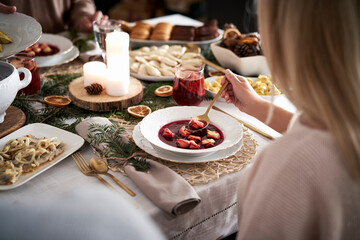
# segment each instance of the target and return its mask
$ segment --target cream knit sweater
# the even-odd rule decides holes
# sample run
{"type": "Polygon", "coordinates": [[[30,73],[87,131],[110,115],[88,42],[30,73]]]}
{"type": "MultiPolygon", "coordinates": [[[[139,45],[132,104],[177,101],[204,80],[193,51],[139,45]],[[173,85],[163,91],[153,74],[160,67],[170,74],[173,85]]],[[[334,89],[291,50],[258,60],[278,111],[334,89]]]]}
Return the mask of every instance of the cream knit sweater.
{"type": "Polygon", "coordinates": [[[254,240],[285,239],[293,240],[300,239],[322,239],[326,240],[337,239],[360,239],[360,181],[353,180],[345,168],[343,157],[335,140],[329,132],[313,129],[302,124],[298,118],[286,134],[281,138],[272,143],[258,155],[253,165],[245,174],[241,180],[238,190],[238,220],[239,228],[237,238],[254,240]]]}

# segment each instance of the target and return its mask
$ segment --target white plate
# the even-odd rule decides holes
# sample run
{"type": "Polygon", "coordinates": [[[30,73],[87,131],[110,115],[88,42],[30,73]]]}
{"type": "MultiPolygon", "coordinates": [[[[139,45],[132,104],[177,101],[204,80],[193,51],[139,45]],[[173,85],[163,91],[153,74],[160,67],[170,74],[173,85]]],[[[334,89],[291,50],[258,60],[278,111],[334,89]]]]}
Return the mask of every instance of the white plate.
{"type": "Polygon", "coordinates": [[[0,139],[0,149],[3,149],[4,146],[9,140],[21,137],[30,134],[39,138],[44,137],[50,138],[53,137],[57,137],[57,140],[63,141],[65,145],[65,148],[63,153],[50,162],[43,165],[39,167],[36,171],[20,176],[19,180],[15,183],[10,185],[0,185],[0,190],[7,190],[15,188],[20,186],[27,182],[41,173],[45,171],[64,159],[77,150],[83,145],[84,139],[77,135],[69,132],[46,124],[37,123],[27,125],[8,135],[0,139]]]}
{"type": "Polygon", "coordinates": [[[150,142],[145,139],[141,133],[140,129],[141,121],[134,128],[132,137],[137,146],[149,154],[160,159],[173,162],[184,163],[202,163],[216,161],[226,158],[236,153],[242,146],[242,140],[237,144],[232,147],[222,150],[216,152],[212,154],[207,156],[191,157],[186,157],[179,155],[174,154],[170,152],[162,151],[153,147],[150,142]]]}
{"type": "Polygon", "coordinates": [[[171,152],[178,155],[190,157],[196,157],[203,156],[215,153],[215,152],[229,148],[239,143],[243,136],[243,130],[241,124],[231,117],[221,112],[213,110],[209,112],[209,116],[211,123],[220,129],[224,135],[224,139],[222,143],[214,147],[203,149],[185,149],[171,146],[161,141],[158,136],[158,133],[162,126],[168,123],[179,120],[190,120],[194,117],[202,114],[206,111],[206,107],[180,107],[176,106],[158,110],[146,116],[142,121],[140,129],[143,136],[147,140],[152,144],[155,149],[160,149],[163,151],[171,152]]]}
{"type": "Polygon", "coordinates": [[[41,37],[38,42],[41,43],[45,43],[53,45],[59,48],[59,52],[53,55],[35,57],[35,59],[38,65],[42,65],[47,63],[46,62],[50,60],[54,57],[56,57],[60,55],[65,54],[72,50],[73,46],[73,44],[69,39],[59,35],[52,34],[48,34],[44,33],[41,37]]]}
{"type": "Polygon", "coordinates": [[[174,80],[174,76],[155,77],[153,76],[146,76],[133,73],[130,74],[130,75],[140,80],[155,82],[168,81],[172,81],[174,80]]]}
{"type": "Polygon", "coordinates": [[[165,44],[170,45],[185,45],[188,43],[192,43],[197,45],[201,47],[204,46],[205,46],[218,41],[222,38],[223,30],[220,29],[218,30],[219,36],[213,39],[201,41],[190,41],[170,40],[166,41],[150,40],[144,40],[130,39],[131,47],[143,46],[147,45],[156,46],[160,46],[165,44]]]}
{"type": "Polygon", "coordinates": [[[47,61],[38,63],[37,61],[37,65],[39,67],[49,67],[67,63],[74,60],[75,59],[79,56],[79,51],[77,47],[73,46],[71,50],[68,52],[64,54],[58,55],[49,56],[49,58],[47,61]]]}
{"type": "Polygon", "coordinates": [[[33,18],[29,16],[19,13],[10,14],[6,14],[0,13],[0,30],[4,31],[8,35],[12,38],[13,42],[9,44],[2,44],[3,50],[0,54],[0,58],[4,58],[18,53],[37,42],[41,36],[42,30],[41,25],[33,18]]]}
{"type": "MultiPolygon", "coordinates": [[[[209,77],[205,79],[205,81],[212,84],[219,76],[212,76],[214,77],[209,77]]],[[[213,98],[215,97],[217,93],[209,90],[207,89],[205,89],[207,93],[208,92],[213,98]]],[[[226,102],[224,98],[220,97],[216,100],[222,102],[226,102]]]]}

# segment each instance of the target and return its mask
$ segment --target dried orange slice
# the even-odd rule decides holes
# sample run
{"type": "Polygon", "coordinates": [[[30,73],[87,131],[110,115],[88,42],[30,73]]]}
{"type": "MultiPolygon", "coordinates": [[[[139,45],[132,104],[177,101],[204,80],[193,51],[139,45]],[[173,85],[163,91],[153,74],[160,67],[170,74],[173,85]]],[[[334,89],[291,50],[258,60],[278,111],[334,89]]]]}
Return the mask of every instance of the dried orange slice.
{"type": "Polygon", "coordinates": [[[238,36],[241,36],[241,34],[239,30],[235,28],[230,28],[226,30],[223,35],[223,39],[226,39],[228,37],[234,38],[238,36]]]}
{"type": "Polygon", "coordinates": [[[143,105],[139,105],[135,106],[132,106],[127,108],[128,113],[133,116],[135,117],[142,118],[146,116],[151,113],[151,109],[147,106],[143,105]]]}
{"type": "Polygon", "coordinates": [[[163,97],[167,97],[172,95],[172,93],[173,87],[169,85],[165,85],[163,86],[162,86],[156,89],[154,92],[157,96],[163,97]]]}
{"type": "Polygon", "coordinates": [[[71,102],[70,98],[62,96],[49,96],[44,98],[44,102],[50,105],[58,107],[61,107],[69,105],[71,102]]]}

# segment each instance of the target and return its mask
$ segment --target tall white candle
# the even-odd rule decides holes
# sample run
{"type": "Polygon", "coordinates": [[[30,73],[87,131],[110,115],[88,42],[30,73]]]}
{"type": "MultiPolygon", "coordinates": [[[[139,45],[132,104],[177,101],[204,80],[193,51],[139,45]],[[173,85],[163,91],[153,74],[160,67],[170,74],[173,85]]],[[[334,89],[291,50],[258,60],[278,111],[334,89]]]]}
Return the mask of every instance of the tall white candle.
{"type": "Polygon", "coordinates": [[[107,68],[106,91],[108,95],[115,96],[120,96],[128,94],[130,80],[129,59],[129,34],[122,32],[112,32],[107,35],[106,40],[106,48],[107,68]]]}
{"type": "Polygon", "coordinates": [[[84,87],[88,86],[94,83],[98,83],[100,84],[105,88],[106,77],[107,71],[106,66],[103,62],[93,61],[94,62],[89,62],[84,64],[83,67],[83,73],[84,83],[84,87]]]}

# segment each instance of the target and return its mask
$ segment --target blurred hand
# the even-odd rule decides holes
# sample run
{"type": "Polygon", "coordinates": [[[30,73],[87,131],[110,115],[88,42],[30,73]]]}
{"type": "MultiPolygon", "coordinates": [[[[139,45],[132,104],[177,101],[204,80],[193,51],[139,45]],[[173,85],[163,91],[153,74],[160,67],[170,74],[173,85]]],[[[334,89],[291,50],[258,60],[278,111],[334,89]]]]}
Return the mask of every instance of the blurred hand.
{"type": "Polygon", "coordinates": [[[109,19],[107,15],[102,15],[104,14],[100,11],[97,11],[93,16],[87,17],[89,16],[84,16],[80,18],[75,27],[75,29],[81,32],[85,32],[88,33],[92,32],[92,23],[93,21],[97,21],[104,25],[108,22],[108,18],[109,19]]]}
{"type": "Polygon", "coordinates": [[[226,101],[228,103],[232,103],[238,108],[242,111],[251,115],[253,115],[252,113],[257,107],[260,103],[264,101],[255,91],[250,84],[247,79],[241,76],[235,74],[230,70],[226,70],[225,77],[221,80],[221,84],[224,84],[226,79],[230,82],[221,95],[226,101]]]}
{"type": "Polygon", "coordinates": [[[16,11],[16,7],[14,6],[8,6],[1,3],[0,4],[0,13],[11,14],[11,13],[15,13],[16,11]]]}

